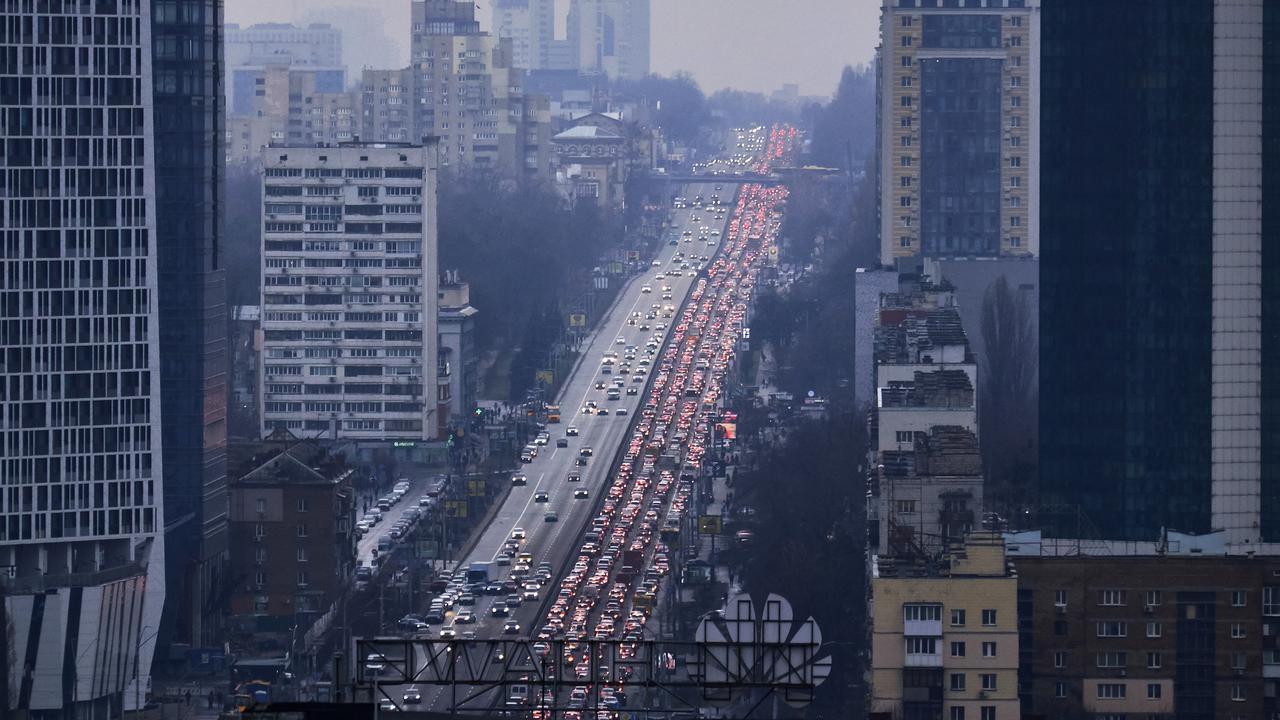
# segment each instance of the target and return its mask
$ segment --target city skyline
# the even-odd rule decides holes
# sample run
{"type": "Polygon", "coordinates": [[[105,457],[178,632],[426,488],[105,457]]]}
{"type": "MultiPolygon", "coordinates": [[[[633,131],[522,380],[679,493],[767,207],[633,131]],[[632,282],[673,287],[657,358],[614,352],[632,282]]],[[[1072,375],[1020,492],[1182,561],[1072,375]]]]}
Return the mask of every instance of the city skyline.
{"type": "MultiPolygon", "coordinates": [[[[801,94],[824,96],[833,93],[843,67],[870,64],[878,39],[877,0],[801,0],[787,5],[790,12],[825,18],[821,23],[781,23],[769,9],[777,4],[761,0],[652,0],[652,72],[663,75],[689,71],[707,94],[726,87],[768,94],[787,83],[799,83],[801,94]],[[769,52],[733,39],[781,33],[769,52]],[[784,49],[785,59],[776,55],[776,49],[784,49]]],[[[330,19],[324,15],[340,7],[351,20],[369,24],[358,28],[343,24],[348,36],[354,32],[378,32],[382,41],[371,47],[364,46],[349,36],[344,44],[350,79],[358,77],[361,67],[396,68],[408,64],[409,37],[403,30],[409,23],[410,0],[387,3],[380,0],[311,0],[304,2],[259,3],[252,0],[226,0],[225,21],[245,25],[269,22],[304,22],[330,19]],[[352,7],[361,10],[358,16],[349,15],[352,7]],[[381,14],[381,24],[371,20],[381,14]]],[[[558,0],[555,15],[557,39],[564,39],[569,0],[558,0]]],[[[482,30],[491,30],[491,3],[479,3],[477,14],[482,30]]]]}

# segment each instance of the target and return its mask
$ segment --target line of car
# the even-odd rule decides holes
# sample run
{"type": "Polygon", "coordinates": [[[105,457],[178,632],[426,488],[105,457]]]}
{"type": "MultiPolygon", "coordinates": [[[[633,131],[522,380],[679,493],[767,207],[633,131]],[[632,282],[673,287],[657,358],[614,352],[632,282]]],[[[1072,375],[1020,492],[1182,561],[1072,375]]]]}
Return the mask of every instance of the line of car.
{"type": "MultiPolygon", "coordinates": [[[[778,232],[786,189],[749,185],[743,188],[722,250],[696,284],[673,329],[671,341],[653,365],[653,379],[620,466],[608,486],[606,498],[582,540],[573,566],[560,582],[553,602],[537,633],[535,648],[548,653],[550,638],[565,638],[563,661],[581,683],[569,696],[569,708],[586,709],[593,685],[599,682],[599,709],[612,710],[607,698],[619,690],[604,683],[611,673],[595,659],[596,677],[592,677],[593,662],[580,642],[586,639],[622,638],[621,658],[633,654],[654,606],[661,582],[670,570],[670,542],[677,538],[710,437],[709,418],[722,394],[725,377],[745,325],[747,304],[762,260],[778,232]]],[[[774,127],[765,150],[768,157],[782,157],[795,146],[794,128],[774,127]]]]}

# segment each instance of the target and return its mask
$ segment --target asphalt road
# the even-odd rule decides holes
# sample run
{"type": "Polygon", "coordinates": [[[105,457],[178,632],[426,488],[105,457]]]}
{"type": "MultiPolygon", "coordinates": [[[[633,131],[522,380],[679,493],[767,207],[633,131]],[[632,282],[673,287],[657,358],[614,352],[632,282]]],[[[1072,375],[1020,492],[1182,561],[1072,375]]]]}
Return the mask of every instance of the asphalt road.
{"type": "MultiPolygon", "coordinates": [[[[643,383],[632,383],[632,375],[601,374],[605,352],[617,351],[620,363],[626,346],[638,348],[632,370],[646,354],[645,345],[662,322],[661,342],[665,344],[673,320],[697,279],[688,273],[703,264],[693,259],[689,270],[680,270],[683,260],[674,260],[676,253],[713,258],[732,212],[736,185],[726,181],[687,186],[685,197],[720,195],[727,212],[721,221],[704,208],[676,209],[656,259],[659,264],[634,277],[621,292],[609,314],[583,345],[582,358],[562,387],[558,399],[562,412],[562,423],[547,426],[552,438],[533,461],[522,468],[529,484],[513,489],[460,567],[476,562],[493,562],[515,527],[523,528],[527,536],[520,551],[533,554],[533,565],[546,561],[559,571],[578,542],[606,484],[611,463],[633,420],[649,378],[646,373],[643,383]],[[620,400],[606,401],[606,390],[594,388],[599,381],[610,387],[617,377],[625,380],[620,400]],[[672,318],[645,319],[653,303],[677,308],[672,318]],[[581,409],[590,401],[609,409],[609,416],[585,415],[581,409]],[[556,448],[555,443],[571,425],[580,430],[577,437],[568,437],[568,448],[556,448]],[[584,446],[595,451],[585,467],[575,467],[575,461],[584,446]],[[698,238],[704,225],[721,234],[711,235],[712,245],[698,238]],[[582,472],[581,483],[569,483],[566,477],[572,469],[582,472]],[[573,499],[573,490],[584,487],[591,496],[587,499],[573,499]],[[678,270],[680,276],[658,279],[655,275],[678,270]],[[549,495],[546,504],[533,501],[540,491],[549,495]],[[546,522],[547,511],[558,513],[557,522],[546,522]],[[627,323],[635,311],[641,314],[635,326],[627,323]],[[663,286],[671,286],[671,299],[663,299],[663,286]],[[693,239],[684,242],[682,232],[690,230],[693,239]],[[638,388],[637,395],[625,395],[628,387],[638,388]],[[625,417],[615,414],[620,407],[629,410],[625,417]],[[668,244],[670,239],[681,240],[675,247],[668,244]],[[651,327],[647,331],[639,329],[643,323],[651,327]]],[[[459,635],[472,630],[481,639],[502,639],[502,625],[511,618],[520,623],[519,637],[529,637],[546,594],[558,586],[553,582],[543,586],[541,599],[513,609],[509,618],[491,617],[490,610],[497,598],[481,596],[473,608],[477,623],[454,626],[459,635]]],[[[423,701],[420,708],[446,712],[454,696],[449,689],[436,686],[417,686],[423,701]]],[[[386,687],[386,695],[398,702],[407,686],[386,687]]],[[[504,579],[508,568],[492,565],[493,577],[504,579]]],[[[452,612],[444,625],[432,627],[432,635],[452,623],[452,612]]],[[[459,687],[459,700],[467,694],[459,687]]]]}

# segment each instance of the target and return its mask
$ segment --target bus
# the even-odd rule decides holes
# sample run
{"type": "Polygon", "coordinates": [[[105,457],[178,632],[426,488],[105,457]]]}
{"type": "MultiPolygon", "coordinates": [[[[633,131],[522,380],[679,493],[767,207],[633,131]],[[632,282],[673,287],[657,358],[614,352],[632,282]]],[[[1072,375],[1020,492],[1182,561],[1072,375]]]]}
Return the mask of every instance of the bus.
{"type": "Polygon", "coordinates": [[[546,405],[546,415],[547,417],[546,422],[549,424],[561,422],[561,410],[559,405],[546,405]]]}

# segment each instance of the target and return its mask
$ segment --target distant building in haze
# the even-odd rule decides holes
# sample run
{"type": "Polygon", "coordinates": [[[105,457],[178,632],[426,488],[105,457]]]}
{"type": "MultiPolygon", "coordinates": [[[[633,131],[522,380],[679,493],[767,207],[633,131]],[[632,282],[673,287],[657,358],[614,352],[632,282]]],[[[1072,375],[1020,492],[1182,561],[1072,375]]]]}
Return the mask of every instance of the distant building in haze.
{"type": "Polygon", "coordinates": [[[498,0],[494,2],[491,29],[498,38],[510,38],[512,42],[513,64],[518,68],[526,70],[539,70],[550,68],[551,46],[554,40],[555,10],[555,0],[498,0]]]}
{"type": "Polygon", "coordinates": [[[1039,111],[1039,0],[991,0],[961,3],[884,1],[881,16],[878,97],[878,148],[881,263],[886,266],[921,255],[936,257],[1038,255],[1039,111]]]}
{"type": "Polygon", "coordinates": [[[227,121],[227,161],[232,164],[249,163],[255,165],[260,161],[262,148],[270,144],[336,143],[352,141],[359,131],[360,111],[358,106],[360,95],[346,91],[345,68],[273,65],[269,66],[244,66],[232,69],[231,106],[227,121]]]}
{"type": "Polygon", "coordinates": [[[230,95],[237,90],[233,75],[236,68],[247,66],[263,67],[276,66],[331,68],[344,68],[342,30],[327,24],[315,23],[302,27],[286,23],[263,23],[244,27],[234,23],[224,25],[225,62],[224,67],[224,89],[228,94],[228,105],[235,113],[237,104],[230,95]]]}
{"type": "Polygon", "coordinates": [[[651,29],[650,0],[571,0],[566,25],[567,44],[576,68],[579,72],[604,74],[615,80],[634,80],[648,75],[650,71],[651,29]]]}
{"type": "Polygon", "coordinates": [[[1280,246],[1280,95],[1280,44],[1263,40],[1280,34],[1280,5],[1262,0],[1099,3],[1088,0],[1058,0],[1044,4],[1041,104],[1044,137],[1041,211],[1040,386],[1041,492],[1044,503],[1078,508],[1107,538],[1148,540],[1165,528],[1194,534],[1221,530],[1237,551],[1259,541],[1280,541],[1280,254],[1263,250],[1280,246]]]}

